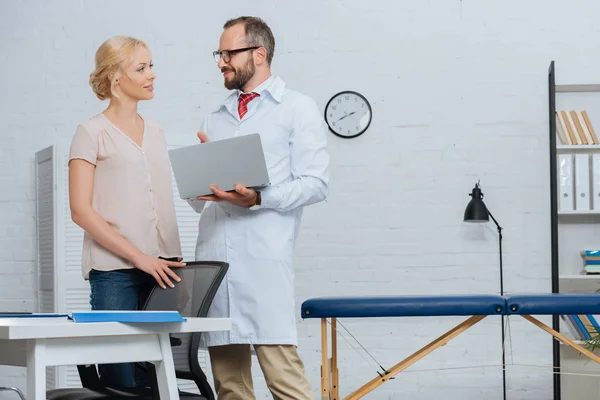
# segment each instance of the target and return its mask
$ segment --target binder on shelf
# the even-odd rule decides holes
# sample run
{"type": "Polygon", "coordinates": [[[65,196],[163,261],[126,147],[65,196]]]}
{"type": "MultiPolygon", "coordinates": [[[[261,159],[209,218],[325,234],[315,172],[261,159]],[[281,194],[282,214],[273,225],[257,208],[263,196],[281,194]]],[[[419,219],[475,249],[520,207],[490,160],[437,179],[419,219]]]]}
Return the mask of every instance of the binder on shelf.
{"type": "Polygon", "coordinates": [[[586,331],[590,336],[590,337],[595,334],[595,328],[593,327],[591,322],[586,315],[580,314],[582,315],[578,315],[586,331]]]}
{"type": "Polygon", "coordinates": [[[580,318],[580,315],[572,315],[572,319],[573,318],[578,329],[581,333],[582,337],[582,339],[590,339],[591,337],[589,332],[583,322],[580,318]]]}
{"type": "Polygon", "coordinates": [[[568,113],[565,111],[560,110],[562,111],[558,111],[559,119],[561,123],[562,128],[564,129],[566,133],[569,138],[569,144],[574,145],[581,144],[577,142],[577,138],[573,129],[571,122],[568,117],[568,113]]]}
{"type": "Polygon", "coordinates": [[[586,124],[588,130],[592,138],[594,144],[599,144],[599,140],[595,132],[588,115],[586,110],[583,110],[581,113],[584,120],[586,124]]]}
{"type": "Polygon", "coordinates": [[[592,205],[594,210],[600,210],[600,154],[592,154],[592,164],[591,168],[592,172],[592,194],[591,192],[592,200],[592,205]]]}
{"type": "Polygon", "coordinates": [[[580,138],[581,144],[586,145],[590,144],[582,126],[579,120],[579,118],[577,112],[573,110],[569,111],[569,115],[572,121],[578,136],[580,138]]]}
{"type": "Polygon", "coordinates": [[[593,316],[594,315],[587,315],[587,316],[591,323],[595,331],[594,333],[600,333],[600,326],[596,320],[593,316]]]}
{"type": "Polygon", "coordinates": [[[558,176],[559,184],[558,182],[559,192],[558,207],[560,211],[573,211],[575,206],[574,200],[573,155],[569,154],[560,154],[558,157],[558,176]]]}
{"type": "Polygon", "coordinates": [[[567,129],[563,120],[560,116],[559,112],[556,112],[556,129],[558,142],[559,142],[563,145],[572,145],[573,143],[571,140],[571,138],[568,133],[567,129]]]}
{"type": "Polygon", "coordinates": [[[580,211],[591,210],[590,193],[590,159],[589,154],[575,154],[575,209],[580,211]]]}
{"type": "Polygon", "coordinates": [[[574,121],[570,112],[568,112],[564,111],[566,117],[565,121],[567,125],[571,129],[573,137],[575,140],[574,144],[578,145],[582,145],[584,144],[581,137],[580,136],[574,121]]]}
{"type": "Polygon", "coordinates": [[[584,136],[586,137],[587,144],[591,145],[598,144],[598,143],[594,141],[594,139],[591,134],[585,120],[583,116],[583,112],[581,111],[576,111],[575,113],[584,136]]]}
{"type": "Polygon", "coordinates": [[[582,335],[581,333],[576,326],[576,325],[571,315],[561,315],[560,317],[566,325],[571,334],[572,337],[577,340],[581,340],[582,339],[582,335]]]}

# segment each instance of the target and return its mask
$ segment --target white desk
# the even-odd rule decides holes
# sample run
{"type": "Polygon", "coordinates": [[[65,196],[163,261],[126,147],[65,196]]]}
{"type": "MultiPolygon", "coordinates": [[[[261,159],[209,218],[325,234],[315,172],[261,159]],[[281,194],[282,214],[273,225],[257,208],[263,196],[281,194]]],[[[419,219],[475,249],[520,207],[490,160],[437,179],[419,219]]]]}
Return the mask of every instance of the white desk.
{"type": "Polygon", "coordinates": [[[127,324],[111,322],[107,323],[75,323],[64,318],[0,318],[0,365],[27,367],[27,399],[45,399],[46,391],[46,366],[51,366],[149,361],[155,364],[161,399],[179,399],[169,334],[170,333],[201,332],[231,330],[231,321],[227,318],[189,318],[184,323],[145,323],[127,324]]]}

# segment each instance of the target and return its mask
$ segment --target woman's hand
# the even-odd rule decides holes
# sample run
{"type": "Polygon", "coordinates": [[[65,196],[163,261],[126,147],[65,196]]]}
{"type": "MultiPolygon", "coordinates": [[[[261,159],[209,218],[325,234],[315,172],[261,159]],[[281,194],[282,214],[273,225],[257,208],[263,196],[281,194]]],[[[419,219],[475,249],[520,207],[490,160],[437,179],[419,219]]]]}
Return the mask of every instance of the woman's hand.
{"type": "Polygon", "coordinates": [[[174,262],[161,259],[144,254],[142,254],[135,260],[134,265],[139,269],[153,276],[159,285],[164,289],[166,288],[165,283],[171,287],[175,287],[169,278],[169,277],[180,283],[181,280],[174,271],[173,271],[168,267],[183,267],[187,264],[180,262],[174,262]]]}

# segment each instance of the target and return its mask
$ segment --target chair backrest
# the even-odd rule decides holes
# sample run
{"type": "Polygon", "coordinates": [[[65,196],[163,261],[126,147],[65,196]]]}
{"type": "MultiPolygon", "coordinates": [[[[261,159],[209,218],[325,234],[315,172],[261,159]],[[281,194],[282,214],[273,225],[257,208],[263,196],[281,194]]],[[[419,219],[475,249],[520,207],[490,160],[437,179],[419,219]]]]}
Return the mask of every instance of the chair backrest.
{"type": "MultiPolygon", "coordinates": [[[[186,267],[173,269],[182,280],[178,283],[174,282],[175,288],[162,289],[156,285],[149,294],[142,309],[157,311],[169,311],[176,310],[180,312],[183,317],[206,317],[215,295],[228,270],[229,264],[225,262],[213,261],[186,262],[186,267]]],[[[201,394],[210,400],[214,399],[214,395],[205,375],[199,363],[199,345],[201,333],[193,333],[175,334],[171,335],[173,341],[178,342],[173,348],[173,355],[177,378],[194,380],[201,394]]]]}
{"type": "Polygon", "coordinates": [[[14,392],[18,395],[21,400],[25,400],[26,399],[22,391],[16,387],[0,387],[0,391],[10,391],[14,392]]]}

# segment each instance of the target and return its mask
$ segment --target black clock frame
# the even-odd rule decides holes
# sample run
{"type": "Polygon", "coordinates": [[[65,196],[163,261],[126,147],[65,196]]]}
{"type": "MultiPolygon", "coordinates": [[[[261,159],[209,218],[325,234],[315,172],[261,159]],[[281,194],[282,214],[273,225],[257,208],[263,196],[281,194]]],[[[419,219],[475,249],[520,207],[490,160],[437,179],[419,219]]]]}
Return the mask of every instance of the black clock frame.
{"type": "Polygon", "coordinates": [[[356,91],[344,90],[333,95],[327,103],[324,110],[324,118],[327,125],[330,131],[335,135],[341,138],[347,139],[351,139],[360,136],[366,132],[370,125],[373,117],[372,108],[369,102],[366,97],[356,91]],[[370,114],[370,117],[368,122],[364,129],[358,133],[350,136],[343,135],[333,130],[331,126],[328,121],[327,114],[327,110],[332,101],[337,97],[344,94],[352,94],[357,96],[363,100],[367,106],[370,114]]]}

